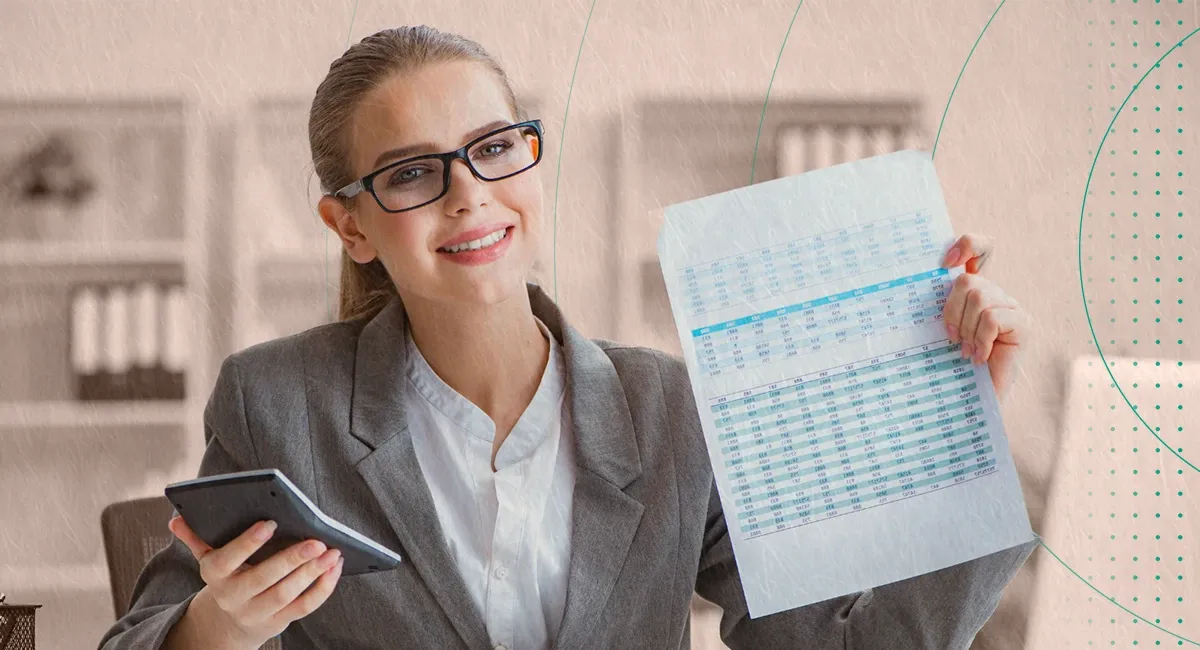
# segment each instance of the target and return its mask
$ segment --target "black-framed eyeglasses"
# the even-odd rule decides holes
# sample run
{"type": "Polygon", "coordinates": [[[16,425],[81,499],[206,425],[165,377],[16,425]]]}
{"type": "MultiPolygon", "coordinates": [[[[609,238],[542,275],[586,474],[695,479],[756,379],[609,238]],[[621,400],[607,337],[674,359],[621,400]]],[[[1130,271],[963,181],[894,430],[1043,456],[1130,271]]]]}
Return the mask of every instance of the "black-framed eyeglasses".
{"type": "Polygon", "coordinates": [[[336,191],[332,195],[350,198],[365,190],[369,191],[384,212],[397,213],[415,209],[436,201],[444,196],[449,190],[451,164],[456,159],[463,160],[474,176],[484,181],[498,181],[526,171],[540,162],[543,150],[542,143],[543,127],[539,118],[500,128],[483,135],[452,152],[420,155],[389,164],[336,191]]]}

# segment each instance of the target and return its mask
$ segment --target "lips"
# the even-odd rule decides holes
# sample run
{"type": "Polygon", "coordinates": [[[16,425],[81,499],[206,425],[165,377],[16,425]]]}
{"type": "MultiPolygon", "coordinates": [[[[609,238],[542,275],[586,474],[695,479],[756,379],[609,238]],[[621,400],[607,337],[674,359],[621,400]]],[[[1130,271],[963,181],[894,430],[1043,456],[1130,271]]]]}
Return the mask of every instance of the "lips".
{"type": "Polygon", "coordinates": [[[474,240],[467,240],[471,243],[461,243],[455,247],[458,252],[451,252],[445,249],[438,249],[437,256],[441,259],[454,264],[470,267],[475,267],[490,264],[505,256],[513,241],[515,234],[515,227],[511,227],[493,231],[495,234],[485,234],[477,247],[474,240]]]}
{"type": "Polygon", "coordinates": [[[513,223],[499,222],[495,222],[473,228],[462,232],[452,238],[445,241],[439,245],[438,250],[440,251],[459,244],[482,238],[497,231],[506,229],[513,226],[513,223]]]}

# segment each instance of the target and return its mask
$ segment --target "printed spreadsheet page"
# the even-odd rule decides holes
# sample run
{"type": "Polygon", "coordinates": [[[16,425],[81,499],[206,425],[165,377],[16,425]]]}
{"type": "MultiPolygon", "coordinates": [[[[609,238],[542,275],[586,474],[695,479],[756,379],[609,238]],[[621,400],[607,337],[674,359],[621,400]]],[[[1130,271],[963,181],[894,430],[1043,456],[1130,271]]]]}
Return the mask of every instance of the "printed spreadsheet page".
{"type": "Polygon", "coordinates": [[[950,344],[942,312],[953,281],[964,269],[942,269],[941,261],[955,238],[930,154],[910,149],[766,182],[666,207],[658,240],[659,257],[749,609],[753,618],[910,578],[1033,540],[1033,536],[988,368],[961,357],[961,344],[950,344]]]}

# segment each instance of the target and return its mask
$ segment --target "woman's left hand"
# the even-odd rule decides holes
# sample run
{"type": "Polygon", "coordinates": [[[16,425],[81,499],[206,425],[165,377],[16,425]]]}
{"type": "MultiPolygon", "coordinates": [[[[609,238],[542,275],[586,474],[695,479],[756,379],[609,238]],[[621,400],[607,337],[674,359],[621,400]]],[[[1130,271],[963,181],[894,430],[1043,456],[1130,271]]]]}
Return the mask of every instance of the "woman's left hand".
{"type": "Polygon", "coordinates": [[[962,342],[962,356],[971,358],[974,363],[987,363],[998,397],[1003,397],[1015,377],[1021,345],[1027,341],[1029,318],[1024,309],[993,282],[979,274],[993,249],[991,241],[986,237],[976,234],[965,234],[948,251],[941,266],[949,268],[965,264],[965,272],[955,279],[943,311],[943,315],[951,342],[962,342]]]}

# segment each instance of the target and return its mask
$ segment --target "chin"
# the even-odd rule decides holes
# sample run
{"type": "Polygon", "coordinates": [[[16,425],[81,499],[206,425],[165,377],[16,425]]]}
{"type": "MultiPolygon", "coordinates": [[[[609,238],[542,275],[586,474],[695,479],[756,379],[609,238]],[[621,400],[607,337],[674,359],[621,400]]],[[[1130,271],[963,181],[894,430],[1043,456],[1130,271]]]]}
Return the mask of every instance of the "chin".
{"type": "Polygon", "coordinates": [[[490,271],[479,274],[481,277],[459,280],[457,290],[447,292],[458,297],[457,301],[479,305],[492,305],[502,303],[515,297],[526,295],[525,275],[518,270],[510,268],[489,270],[485,268],[480,271],[490,271]]]}

